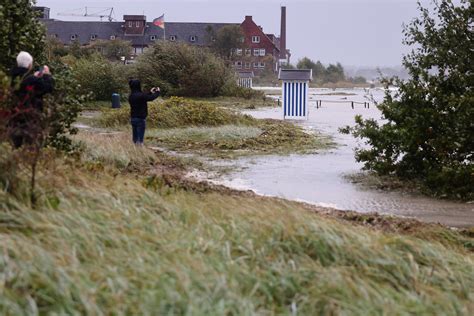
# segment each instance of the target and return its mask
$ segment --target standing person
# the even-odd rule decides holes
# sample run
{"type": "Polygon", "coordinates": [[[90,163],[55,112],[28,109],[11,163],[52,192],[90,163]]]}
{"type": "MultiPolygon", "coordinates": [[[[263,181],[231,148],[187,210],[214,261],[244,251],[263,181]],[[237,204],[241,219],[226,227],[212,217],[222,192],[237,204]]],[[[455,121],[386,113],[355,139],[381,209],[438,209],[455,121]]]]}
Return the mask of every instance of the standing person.
{"type": "Polygon", "coordinates": [[[148,113],[148,106],[147,102],[155,100],[160,94],[160,87],[152,88],[150,93],[146,93],[142,92],[141,86],[141,82],[137,79],[133,79],[129,81],[131,92],[129,97],[129,101],[131,108],[131,121],[133,137],[133,142],[138,145],[143,145],[146,125],[146,120],[148,113]]]}
{"type": "Polygon", "coordinates": [[[23,51],[18,54],[16,60],[18,65],[11,70],[11,85],[15,90],[17,101],[12,111],[11,117],[8,123],[8,127],[10,131],[10,138],[14,147],[17,148],[21,147],[24,143],[29,144],[39,139],[37,139],[42,130],[42,123],[41,116],[43,109],[43,96],[54,91],[54,80],[51,75],[49,67],[45,65],[32,74],[33,62],[33,57],[28,53],[23,51]]]}

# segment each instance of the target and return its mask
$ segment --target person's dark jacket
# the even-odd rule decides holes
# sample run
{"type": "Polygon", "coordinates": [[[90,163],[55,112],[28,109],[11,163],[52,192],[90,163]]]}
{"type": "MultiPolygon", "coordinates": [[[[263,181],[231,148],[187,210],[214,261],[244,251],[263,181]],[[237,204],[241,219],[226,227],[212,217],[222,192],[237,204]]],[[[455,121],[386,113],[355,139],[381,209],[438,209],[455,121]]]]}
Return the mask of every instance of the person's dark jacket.
{"type": "Polygon", "coordinates": [[[45,94],[52,93],[54,88],[54,80],[51,76],[46,74],[41,77],[37,77],[32,74],[29,74],[29,69],[21,67],[16,67],[11,70],[12,88],[19,84],[19,88],[16,90],[16,94],[20,103],[21,104],[26,107],[32,107],[40,111],[43,111],[43,98],[45,94]]]}
{"type": "Polygon", "coordinates": [[[148,115],[148,107],[147,102],[155,100],[160,94],[160,92],[152,93],[143,93],[141,87],[140,80],[131,80],[129,83],[131,89],[131,93],[129,97],[129,101],[131,108],[131,118],[135,118],[146,119],[148,115]]]}

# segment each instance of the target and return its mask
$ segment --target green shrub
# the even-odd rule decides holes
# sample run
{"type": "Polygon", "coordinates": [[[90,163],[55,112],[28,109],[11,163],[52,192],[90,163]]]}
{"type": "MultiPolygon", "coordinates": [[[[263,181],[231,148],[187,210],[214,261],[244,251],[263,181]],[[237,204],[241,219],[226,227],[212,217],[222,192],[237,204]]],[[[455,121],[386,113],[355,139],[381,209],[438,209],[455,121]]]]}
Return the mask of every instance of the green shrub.
{"type": "Polygon", "coordinates": [[[126,66],[121,64],[110,62],[100,55],[94,55],[88,58],[81,58],[76,60],[73,65],[73,72],[75,79],[80,83],[80,92],[84,94],[89,94],[95,100],[110,100],[113,93],[127,94],[127,89],[126,66]]]}
{"type": "Polygon", "coordinates": [[[396,78],[385,81],[386,87],[393,86],[399,87],[395,93],[386,88],[385,100],[377,106],[382,114],[382,123],[372,119],[363,120],[360,116],[356,117],[356,127],[342,130],[362,139],[371,146],[361,148],[356,151],[356,159],[365,164],[365,168],[381,174],[393,174],[403,179],[422,181],[434,194],[470,200],[474,198],[474,147],[473,128],[474,116],[473,105],[474,101],[472,55],[472,4],[468,1],[461,1],[460,5],[456,5],[450,0],[435,1],[434,13],[420,6],[420,16],[405,28],[405,44],[414,47],[413,51],[404,57],[403,64],[410,74],[410,79],[405,81],[396,78]]]}
{"type": "Polygon", "coordinates": [[[265,97],[265,95],[263,91],[255,90],[238,86],[238,85],[233,82],[229,81],[229,83],[224,86],[222,91],[222,95],[224,96],[242,98],[246,99],[261,98],[265,97]]]}
{"type": "MultiPolygon", "coordinates": [[[[147,120],[150,125],[156,128],[168,128],[192,126],[218,126],[230,124],[254,125],[256,120],[247,115],[236,113],[230,110],[221,108],[209,102],[194,101],[178,97],[173,97],[163,102],[155,102],[149,105],[149,115],[147,120]]],[[[130,112],[127,106],[117,110],[106,110],[100,121],[101,125],[107,127],[120,126],[128,124],[130,117],[130,112]]]]}
{"type": "Polygon", "coordinates": [[[224,61],[213,54],[207,48],[192,46],[182,43],[170,43],[158,43],[139,58],[136,65],[138,77],[142,82],[144,86],[148,88],[155,86],[160,86],[164,94],[180,96],[195,97],[209,97],[218,96],[222,94],[224,86],[230,81],[235,81],[233,71],[225,65],[224,61]]]}

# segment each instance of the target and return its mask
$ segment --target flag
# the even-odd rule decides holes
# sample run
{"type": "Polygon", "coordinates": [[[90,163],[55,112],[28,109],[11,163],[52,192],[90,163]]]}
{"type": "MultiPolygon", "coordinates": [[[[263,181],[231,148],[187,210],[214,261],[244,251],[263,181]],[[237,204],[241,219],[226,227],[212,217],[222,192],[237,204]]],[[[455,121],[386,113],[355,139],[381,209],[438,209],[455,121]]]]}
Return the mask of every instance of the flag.
{"type": "Polygon", "coordinates": [[[164,14],[158,18],[154,19],[153,22],[154,25],[159,27],[163,29],[165,28],[165,23],[164,14]]]}

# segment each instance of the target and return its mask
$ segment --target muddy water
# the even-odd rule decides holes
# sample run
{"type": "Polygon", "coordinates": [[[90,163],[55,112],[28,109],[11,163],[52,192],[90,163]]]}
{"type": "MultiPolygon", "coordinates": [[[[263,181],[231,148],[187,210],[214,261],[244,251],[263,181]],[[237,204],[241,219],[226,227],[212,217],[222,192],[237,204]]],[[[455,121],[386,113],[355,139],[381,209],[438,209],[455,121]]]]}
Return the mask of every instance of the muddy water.
{"type": "MultiPolygon", "coordinates": [[[[463,227],[474,226],[474,204],[469,204],[438,200],[426,197],[364,189],[347,181],[343,175],[359,172],[361,165],[354,160],[354,149],[358,144],[351,136],[339,134],[338,128],[345,125],[353,125],[355,114],[359,114],[366,118],[380,118],[379,112],[372,104],[368,110],[362,105],[357,105],[352,109],[350,103],[330,103],[324,101],[366,101],[367,91],[362,90],[336,90],[339,92],[356,95],[327,95],[335,91],[319,89],[312,89],[310,93],[310,113],[309,120],[297,123],[308,129],[314,129],[332,135],[339,146],[327,152],[309,155],[276,156],[242,159],[237,161],[240,170],[218,179],[222,184],[239,189],[249,189],[261,194],[308,202],[317,205],[362,212],[375,212],[413,217],[429,222],[439,222],[450,226],[463,227]],[[323,100],[321,108],[317,109],[315,100],[323,100]]],[[[283,118],[281,109],[268,109],[251,111],[247,113],[258,118],[283,118]]],[[[378,89],[370,92],[375,100],[381,100],[384,93],[378,89]]]]}

